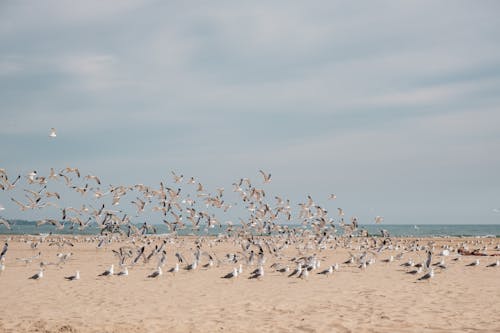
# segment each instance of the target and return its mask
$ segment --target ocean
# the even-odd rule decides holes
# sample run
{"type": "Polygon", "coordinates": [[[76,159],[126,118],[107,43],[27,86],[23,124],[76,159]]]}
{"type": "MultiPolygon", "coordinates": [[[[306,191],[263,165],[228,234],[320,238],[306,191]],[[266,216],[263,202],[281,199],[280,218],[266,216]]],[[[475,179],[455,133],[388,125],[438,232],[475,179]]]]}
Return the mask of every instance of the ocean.
{"type": "MultiPolygon", "coordinates": [[[[395,225],[382,224],[378,225],[360,225],[358,229],[366,229],[369,235],[381,236],[381,229],[387,230],[391,236],[398,237],[444,237],[448,236],[469,237],[500,237],[500,225],[485,225],[438,224],[410,225],[395,225]]],[[[42,233],[47,233],[81,235],[96,235],[100,234],[100,230],[96,225],[90,226],[82,231],[66,227],[61,230],[56,230],[52,225],[44,225],[37,227],[35,222],[23,221],[13,221],[10,230],[0,224],[0,234],[23,234],[36,235],[42,233]]],[[[226,226],[221,226],[195,232],[188,228],[178,231],[178,235],[187,235],[191,234],[198,235],[217,235],[226,231],[226,226]]],[[[157,234],[165,234],[170,232],[167,226],[163,224],[155,225],[157,234]]],[[[290,224],[288,228],[304,228],[300,225],[296,225],[290,224]]],[[[239,227],[235,224],[234,228],[239,227]]]]}

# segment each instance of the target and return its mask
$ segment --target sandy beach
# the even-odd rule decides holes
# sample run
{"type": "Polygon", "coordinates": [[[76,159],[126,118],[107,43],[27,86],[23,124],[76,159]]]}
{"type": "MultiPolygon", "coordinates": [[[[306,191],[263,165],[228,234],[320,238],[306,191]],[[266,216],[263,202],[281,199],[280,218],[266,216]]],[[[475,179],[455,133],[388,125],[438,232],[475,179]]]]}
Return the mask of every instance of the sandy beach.
{"type": "MultiPolygon", "coordinates": [[[[254,268],[243,264],[243,274],[233,280],[220,278],[239,265],[220,260],[219,265],[190,271],[182,269],[176,274],[165,272],[177,262],[174,254],[181,251],[187,259],[194,246],[194,238],[185,238],[166,244],[167,260],[163,275],[152,280],[146,277],[156,269],[157,260],[142,261],[129,269],[129,276],[97,277],[112,264],[119,270],[117,257],[111,252],[131,241],[115,242],[97,250],[95,242],[82,236],[70,240],[74,246],[58,247],[47,239],[32,250],[30,237],[16,236],[10,240],[5,263],[5,270],[0,276],[2,313],[0,320],[0,332],[286,332],[500,332],[499,310],[500,298],[500,267],[485,267],[499,257],[481,257],[463,256],[461,261],[452,261],[453,254],[446,258],[448,269],[437,269],[434,278],[426,281],[417,281],[418,275],[406,274],[409,269],[400,265],[411,257],[416,263],[425,260],[425,251],[405,253],[401,260],[386,263],[382,260],[402,251],[388,250],[376,255],[376,263],[362,270],[355,264],[342,264],[354,250],[342,247],[314,251],[322,265],[306,279],[291,277],[270,268],[275,261],[287,264],[298,251],[292,247],[286,249],[284,257],[279,260],[269,256],[264,266],[265,276],[260,279],[247,279],[254,268]],[[38,271],[41,259],[46,265],[44,277],[38,281],[27,279],[38,271]],[[315,274],[333,263],[340,263],[340,268],[331,275],[315,274]],[[64,264],[56,265],[57,253],[69,253],[73,255],[64,264]],[[81,280],[69,282],[63,278],[74,274],[76,270],[80,270],[81,280]],[[40,251],[42,257],[26,264],[16,259],[34,257],[40,251]],[[480,265],[475,267],[465,266],[476,259],[480,258],[480,265]]],[[[217,242],[212,239],[204,242],[201,248],[221,259],[228,253],[238,251],[238,245],[229,240],[217,242]]],[[[447,239],[431,239],[438,247],[444,244],[456,245],[465,241],[473,243],[478,239],[447,239]]],[[[483,240],[491,249],[499,243],[497,239],[483,240]]],[[[148,248],[161,243],[160,239],[150,238],[148,248]]],[[[290,263],[291,271],[296,267],[290,263]]],[[[423,244],[429,240],[419,240],[423,244]]]]}

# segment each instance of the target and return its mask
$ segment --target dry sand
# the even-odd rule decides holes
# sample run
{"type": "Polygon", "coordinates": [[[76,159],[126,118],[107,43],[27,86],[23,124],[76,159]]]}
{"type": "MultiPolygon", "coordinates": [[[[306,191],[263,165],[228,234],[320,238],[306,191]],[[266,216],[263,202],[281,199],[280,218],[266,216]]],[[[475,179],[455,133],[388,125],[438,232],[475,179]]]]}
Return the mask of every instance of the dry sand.
{"type": "MultiPolygon", "coordinates": [[[[486,264],[493,262],[500,257],[480,257],[481,265],[477,267],[466,267],[475,257],[463,257],[462,261],[452,262],[450,257],[446,258],[449,268],[444,271],[436,269],[436,276],[430,281],[417,281],[416,277],[406,273],[400,262],[386,263],[380,261],[397,251],[386,251],[379,256],[377,262],[363,271],[352,265],[341,265],[340,271],[329,277],[311,273],[308,280],[287,277],[281,273],[273,272],[269,266],[275,261],[269,256],[265,266],[266,274],[262,280],[248,280],[251,267],[244,267],[243,275],[234,280],[221,279],[237,265],[229,264],[190,272],[183,270],[176,275],[166,273],[157,279],[145,278],[155,267],[157,260],[133,267],[128,277],[96,277],[113,263],[117,269],[117,260],[110,250],[119,248],[120,243],[114,243],[103,249],[96,249],[96,243],[75,243],[74,247],[59,248],[43,243],[35,250],[15,236],[10,242],[5,271],[0,275],[1,301],[0,332],[283,332],[500,332],[500,267],[487,268],[486,264]],[[44,262],[56,261],[56,252],[74,252],[72,259],[60,266],[47,265],[44,278],[39,281],[27,279],[38,271],[39,260],[29,264],[19,263],[15,258],[31,256],[42,251],[44,262]],[[65,281],[64,276],[72,275],[80,269],[81,279],[77,281],[65,281]]],[[[347,249],[328,249],[317,253],[322,262],[321,269],[336,262],[341,263],[349,257],[347,249]]],[[[168,244],[168,259],[165,271],[175,264],[174,252],[180,250],[187,254],[193,243],[187,237],[183,246],[168,244]]],[[[220,256],[237,249],[229,242],[214,246],[210,250],[220,256]]],[[[405,259],[424,260],[425,252],[405,254],[405,259]]],[[[439,243],[455,243],[459,240],[440,239],[439,243]]],[[[296,250],[289,249],[290,256],[296,250]]]]}

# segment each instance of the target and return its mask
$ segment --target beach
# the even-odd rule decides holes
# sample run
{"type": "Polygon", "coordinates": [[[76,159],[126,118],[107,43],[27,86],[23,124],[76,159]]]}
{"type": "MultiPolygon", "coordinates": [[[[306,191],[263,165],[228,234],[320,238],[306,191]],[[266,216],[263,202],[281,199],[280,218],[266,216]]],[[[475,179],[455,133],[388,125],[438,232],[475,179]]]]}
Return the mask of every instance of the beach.
{"type": "MultiPolygon", "coordinates": [[[[296,267],[289,260],[298,255],[297,250],[291,246],[283,251],[283,257],[279,259],[268,255],[264,265],[265,275],[257,279],[247,279],[256,266],[242,265],[243,273],[235,279],[221,278],[239,264],[222,261],[226,254],[241,250],[241,246],[232,240],[205,239],[201,244],[201,248],[217,257],[220,261],[212,267],[186,271],[183,263],[179,272],[175,274],[166,272],[178,262],[175,253],[183,253],[186,259],[195,247],[195,237],[184,237],[169,241],[166,245],[167,260],[163,275],[153,279],[146,277],[156,269],[157,260],[141,261],[129,269],[129,276],[97,276],[113,264],[119,270],[117,257],[112,253],[132,240],[115,241],[101,248],[97,248],[97,240],[91,237],[65,237],[75,246],[51,244],[48,238],[34,249],[29,246],[39,238],[27,236],[14,236],[10,240],[5,262],[5,270],[0,276],[2,314],[0,318],[0,332],[289,332],[500,332],[499,310],[500,298],[500,267],[485,267],[500,257],[462,256],[460,261],[452,261],[453,252],[446,259],[447,269],[436,269],[434,278],[422,281],[416,279],[424,274],[413,275],[405,273],[410,269],[400,265],[411,258],[417,263],[425,260],[425,251],[406,252],[402,259],[386,263],[382,260],[403,251],[393,249],[374,254],[375,263],[363,269],[354,264],[342,264],[356,249],[351,246],[333,246],[333,242],[324,249],[306,249],[307,254],[316,254],[322,266],[310,272],[308,279],[290,277],[271,268],[272,263],[290,264],[291,271],[296,267]],[[333,263],[340,263],[339,270],[330,275],[315,274],[333,263]],[[43,278],[35,281],[28,278],[38,272],[41,260],[46,264],[43,278]],[[65,263],[57,265],[57,253],[73,253],[65,263]],[[25,263],[15,259],[35,256],[41,251],[41,258],[25,263]],[[76,281],[67,281],[64,277],[74,275],[78,269],[82,277],[76,281]],[[477,258],[481,261],[479,266],[466,266],[477,258]]],[[[456,247],[459,243],[470,242],[470,248],[486,244],[488,254],[495,254],[493,247],[499,244],[499,239],[455,238],[417,239],[421,245],[432,241],[437,250],[443,243],[456,247]]],[[[157,236],[136,242],[145,243],[147,250],[162,242],[157,236]]],[[[394,243],[406,244],[415,240],[398,238],[394,243]]],[[[349,242],[363,244],[360,238],[349,242]]],[[[441,258],[436,255],[434,261],[441,258]]]]}

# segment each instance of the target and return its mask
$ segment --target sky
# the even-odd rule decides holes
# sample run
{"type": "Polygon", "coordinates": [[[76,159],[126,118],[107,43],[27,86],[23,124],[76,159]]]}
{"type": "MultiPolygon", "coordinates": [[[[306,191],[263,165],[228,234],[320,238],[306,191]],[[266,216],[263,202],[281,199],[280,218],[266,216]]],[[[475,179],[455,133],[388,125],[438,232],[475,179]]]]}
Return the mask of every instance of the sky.
{"type": "MultiPolygon", "coordinates": [[[[59,170],[67,166],[78,167],[82,173],[98,175],[105,184],[146,184],[158,187],[160,181],[172,182],[171,172],[195,177],[213,191],[220,186],[230,191],[232,182],[246,176],[263,187],[259,169],[272,173],[272,183],[264,185],[270,196],[281,195],[297,203],[305,201],[308,194],[331,211],[341,206],[348,216],[358,216],[361,223],[373,223],[374,216],[383,216],[386,224],[500,224],[500,50],[500,4],[496,1],[303,1],[216,1],[180,2],[139,0],[109,1],[48,1],[0,1],[0,166],[12,177],[35,170],[46,175],[51,167],[59,170]],[[51,140],[48,136],[51,127],[57,128],[57,138],[51,140]],[[332,192],[338,197],[333,203],[328,197],[332,192]]],[[[8,218],[36,218],[36,213],[24,214],[10,200],[11,194],[0,192],[1,215],[8,218]]]]}

